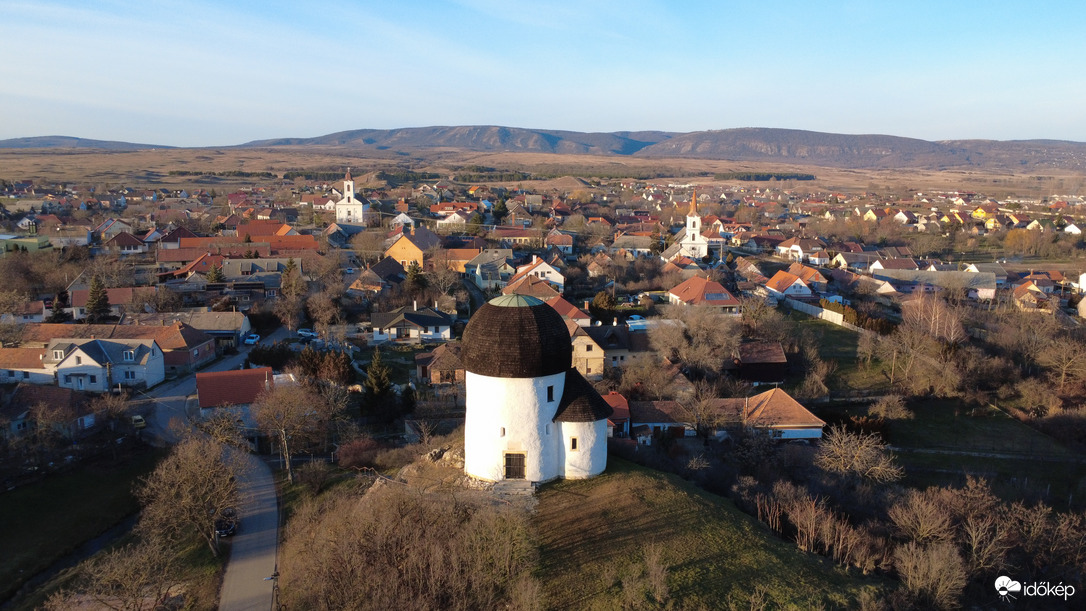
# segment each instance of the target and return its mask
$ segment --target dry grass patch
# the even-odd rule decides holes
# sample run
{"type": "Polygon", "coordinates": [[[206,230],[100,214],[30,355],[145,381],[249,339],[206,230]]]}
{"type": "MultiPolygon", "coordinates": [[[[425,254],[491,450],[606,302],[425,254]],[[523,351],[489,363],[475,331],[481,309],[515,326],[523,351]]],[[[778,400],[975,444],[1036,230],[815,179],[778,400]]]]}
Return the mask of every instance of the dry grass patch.
{"type": "Polygon", "coordinates": [[[879,579],[854,577],[819,557],[799,552],[793,545],[774,537],[752,518],[739,511],[729,500],[706,492],[677,477],[640,467],[611,457],[607,473],[591,480],[559,482],[542,488],[534,524],[541,547],[541,570],[548,608],[610,609],[623,606],[636,608],[672,605],[676,608],[748,608],[754,595],[763,595],[774,608],[844,607],[853,605],[863,590],[879,591],[886,584],[879,579]],[[667,576],[661,589],[660,572],[667,576]]]}

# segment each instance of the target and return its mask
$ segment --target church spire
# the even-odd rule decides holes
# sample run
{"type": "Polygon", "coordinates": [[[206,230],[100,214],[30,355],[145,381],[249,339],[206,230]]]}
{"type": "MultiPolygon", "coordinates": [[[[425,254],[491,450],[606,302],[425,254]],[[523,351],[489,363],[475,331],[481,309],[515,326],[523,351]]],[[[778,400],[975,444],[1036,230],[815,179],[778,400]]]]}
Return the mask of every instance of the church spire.
{"type": "Polygon", "coordinates": [[[349,166],[346,173],[345,178],[346,181],[351,181],[353,180],[351,174],[349,166]]]}
{"type": "Polygon", "coordinates": [[[698,216],[697,211],[697,201],[696,188],[693,192],[692,197],[690,204],[690,208],[688,216],[698,216]]]}

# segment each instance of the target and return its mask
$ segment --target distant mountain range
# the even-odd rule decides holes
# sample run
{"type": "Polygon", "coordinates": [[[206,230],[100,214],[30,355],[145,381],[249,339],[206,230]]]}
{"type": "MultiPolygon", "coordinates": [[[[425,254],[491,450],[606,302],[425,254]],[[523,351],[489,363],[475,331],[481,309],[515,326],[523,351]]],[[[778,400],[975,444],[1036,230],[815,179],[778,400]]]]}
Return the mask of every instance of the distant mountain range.
{"type": "Polygon", "coordinates": [[[29,137],[0,140],[0,148],[13,149],[45,148],[82,149],[96,149],[114,151],[132,151],[137,150],[178,148],[169,146],[98,140],[64,136],[43,136],[41,137],[29,137]]]}
{"type": "MultiPolygon", "coordinates": [[[[253,141],[238,146],[246,148],[297,147],[334,148],[358,152],[391,150],[421,154],[438,151],[508,152],[529,152],[653,158],[688,158],[868,169],[919,168],[938,169],[995,169],[1016,172],[1058,169],[1086,171],[1086,143],[1049,140],[998,141],[984,140],[930,141],[884,135],[852,135],[769,128],[746,128],[682,133],[655,131],[596,133],[487,126],[435,127],[380,130],[368,129],[339,132],[312,138],[283,138],[253,141]]],[[[0,141],[0,148],[94,148],[110,150],[133,150],[168,147],[51,136],[0,141]]]]}

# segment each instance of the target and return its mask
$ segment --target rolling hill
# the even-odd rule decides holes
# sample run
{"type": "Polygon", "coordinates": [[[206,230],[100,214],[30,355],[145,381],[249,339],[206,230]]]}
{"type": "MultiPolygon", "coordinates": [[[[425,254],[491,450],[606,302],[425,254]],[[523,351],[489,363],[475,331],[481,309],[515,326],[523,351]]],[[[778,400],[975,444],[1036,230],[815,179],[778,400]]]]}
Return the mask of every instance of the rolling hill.
{"type": "Polygon", "coordinates": [[[123,151],[176,148],[169,146],[112,141],[107,141],[65,136],[43,136],[41,137],[28,137],[0,140],[0,148],[9,149],[41,149],[46,148],[69,149],[91,149],[123,151]]]}
{"type": "MultiPolygon", "coordinates": [[[[414,128],[349,130],[317,137],[256,140],[235,148],[334,150],[354,154],[373,154],[379,151],[422,155],[450,152],[507,152],[581,155],[653,159],[700,159],[864,169],[1000,170],[1014,173],[1053,170],[1086,171],[1086,143],[1049,140],[996,141],[988,140],[931,141],[887,135],[855,135],[772,128],[743,128],[682,133],[656,131],[592,133],[493,126],[435,126],[414,128]]],[[[83,149],[122,151],[171,147],[55,136],[0,140],[0,148],[83,149]]]]}
{"type": "Polygon", "coordinates": [[[976,140],[932,141],[886,135],[855,135],[772,128],[744,128],[683,133],[655,131],[598,133],[528,129],[493,126],[460,126],[346,131],[313,138],[289,138],[248,142],[241,147],[313,146],[334,147],[356,151],[393,150],[417,153],[438,149],[483,152],[507,151],[654,158],[681,158],[778,163],[859,169],[921,168],[931,169],[965,168],[1028,171],[1040,169],[1058,169],[1086,171],[1086,143],[1045,140],[1007,141],[976,140]]]}

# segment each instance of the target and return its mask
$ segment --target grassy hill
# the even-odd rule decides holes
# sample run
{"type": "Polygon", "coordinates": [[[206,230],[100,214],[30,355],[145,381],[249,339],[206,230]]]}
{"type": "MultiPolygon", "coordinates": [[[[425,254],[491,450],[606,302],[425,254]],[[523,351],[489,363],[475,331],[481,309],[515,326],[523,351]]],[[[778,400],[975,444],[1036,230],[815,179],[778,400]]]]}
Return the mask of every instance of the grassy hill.
{"type": "Polygon", "coordinates": [[[590,480],[557,482],[541,488],[535,522],[541,546],[541,574],[548,608],[609,609],[623,607],[649,577],[637,577],[645,571],[645,549],[655,545],[667,570],[667,598],[672,608],[754,608],[752,600],[759,597],[771,608],[838,608],[854,606],[864,590],[876,596],[889,584],[884,580],[850,574],[818,556],[802,553],[789,543],[778,539],[724,498],[706,492],[675,476],[648,469],[611,457],[606,474],[590,480]]]}

